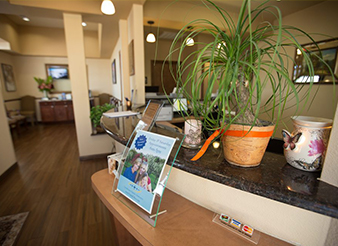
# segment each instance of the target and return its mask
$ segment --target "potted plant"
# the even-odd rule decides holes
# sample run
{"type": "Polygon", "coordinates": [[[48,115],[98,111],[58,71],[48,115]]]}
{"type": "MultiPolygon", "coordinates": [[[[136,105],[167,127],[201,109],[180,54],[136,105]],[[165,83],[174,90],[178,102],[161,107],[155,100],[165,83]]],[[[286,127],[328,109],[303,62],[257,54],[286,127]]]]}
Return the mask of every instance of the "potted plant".
{"type": "MultiPolygon", "coordinates": [[[[251,9],[251,0],[244,0],[236,23],[229,14],[211,1],[201,1],[211,11],[223,22],[220,26],[206,19],[198,19],[189,23],[179,31],[172,43],[168,57],[170,63],[173,59],[174,55],[178,57],[176,67],[171,66],[171,71],[176,81],[176,85],[179,95],[188,99],[191,112],[195,117],[203,119],[203,128],[214,132],[209,140],[221,137],[223,145],[225,159],[232,164],[248,167],[259,165],[275,126],[281,121],[288,99],[294,100],[295,113],[299,112],[299,107],[302,101],[308,102],[314,76],[314,68],[307,50],[302,48],[296,37],[304,36],[316,43],[307,33],[295,27],[282,25],[282,17],[279,9],[264,2],[257,7],[251,9]],[[312,83],[308,86],[294,84],[288,67],[294,64],[293,57],[289,53],[291,47],[297,48],[302,54],[310,73],[307,78],[312,83]],[[208,33],[213,39],[208,43],[194,43],[199,47],[186,57],[187,39],[195,38],[202,33],[208,33]],[[267,22],[257,24],[262,14],[272,14],[275,18],[275,25],[267,22]],[[269,123],[259,119],[264,114],[269,117],[269,123]],[[264,100],[263,92],[268,93],[272,95],[264,100]],[[205,94],[201,101],[201,94],[203,85],[205,94]],[[187,29],[188,25],[194,28],[187,29]]],[[[327,65],[320,55],[316,57],[327,65]]],[[[188,112],[182,112],[183,117],[188,112]]]]}
{"type": "Polygon", "coordinates": [[[96,129],[97,132],[104,132],[100,125],[100,121],[103,113],[106,112],[111,109],[115,107],[115,105],[110,104],[106,103],[103,105],[98,105],[91,108],[90,114],[90,118],[93,123],[93,125],[96,129]]]}
{"type": "Polygon", "coordinates": [[[34,80],[38,83],[38,87],[39,91],[43,92],[44,94],[43,100],[47,100],[49,99],[48,94],[53,88],[54,90],[53,80],[52,76],[48,76],[46,80],[40,78],[34,77],[34,80]]]}

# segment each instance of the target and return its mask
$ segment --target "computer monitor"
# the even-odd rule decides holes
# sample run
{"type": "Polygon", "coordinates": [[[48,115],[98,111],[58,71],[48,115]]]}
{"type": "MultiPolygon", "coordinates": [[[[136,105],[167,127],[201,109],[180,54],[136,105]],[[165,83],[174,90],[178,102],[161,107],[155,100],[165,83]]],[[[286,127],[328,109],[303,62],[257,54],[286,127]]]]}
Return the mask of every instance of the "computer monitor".
{"type": "Polygon", "coordinates": [[[187,101],[187,99],[185,98],[182,98],[178,99],[173,99],[173,112],[186,111],[188,110],[187,101]]]}
{"type": "Polygon", "coordinates": [[[145,86],[145,92],[155,92],[155,93],[159,92],[159,86],[145,86]]]}

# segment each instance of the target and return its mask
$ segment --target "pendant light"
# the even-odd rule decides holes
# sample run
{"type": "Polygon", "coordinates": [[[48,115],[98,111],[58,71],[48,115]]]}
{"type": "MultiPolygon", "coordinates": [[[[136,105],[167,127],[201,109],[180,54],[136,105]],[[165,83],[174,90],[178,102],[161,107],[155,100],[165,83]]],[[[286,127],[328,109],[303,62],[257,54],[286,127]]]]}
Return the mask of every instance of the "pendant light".
{"type": "Polygon", "coordinates": [[[154,21],[149,21],[147,22],[150,26],[150,31],[147,36],[146,39],[146,40],[148,43],[152,43],[156,42],[156,38],[155,36],[151,31],[151,25],[154,24],[154,21]]]}
{"type": "MultiPolygon", "coordinates": [[[[188,37],[186,40],[186,46],[193,46],[194,44],[195,43],[193,38],[192,37],[188,37]]],[[[188,30],[192,30],[193,27],[192,26],[188,26],[187,28],[188,30]]]]}
{"type": "Polygon", "coordinates": [[[101,6],[101,12],[107,15],[113,15],[115,12],[115,7],[112,1],[110,0],[103,0],[101,6]]]}

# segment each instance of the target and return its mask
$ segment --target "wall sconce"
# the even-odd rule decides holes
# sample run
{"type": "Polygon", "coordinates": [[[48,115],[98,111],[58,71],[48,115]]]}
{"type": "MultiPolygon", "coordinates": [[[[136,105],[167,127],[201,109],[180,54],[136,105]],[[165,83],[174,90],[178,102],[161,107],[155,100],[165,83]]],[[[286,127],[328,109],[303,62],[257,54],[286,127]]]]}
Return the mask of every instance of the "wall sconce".
{"type": "Polygon", "coordinates": [[[110,0],[103,0],[101,6],[101,12],[107,15],[113,15],[115,12],[115,7],[112,1],[110,0]]]}
{"type": "MultiPolygon", "coordinates": [[[[150,31],[147,36],[146,39],[146,40],[148,43],[152,43],[156,42],[156,38],[155,36],[151,31],[151,28],[150,30],[150,31]]],[[[147,22],[150,26],[150,29],[151,27],[151,25],[154,24],[154,21],[149,21],[147,22]]]]}
{"type": "MultiPolygon", "coordinates": [[[[186,46],[193,46],[194,44],[195,43],[193,38],[191,37],[190,37],[186,39],[186,46]]],[[[192,26],[188,26],[187,28],[188,30],[192,30],[193,27],[192,26]]]]}

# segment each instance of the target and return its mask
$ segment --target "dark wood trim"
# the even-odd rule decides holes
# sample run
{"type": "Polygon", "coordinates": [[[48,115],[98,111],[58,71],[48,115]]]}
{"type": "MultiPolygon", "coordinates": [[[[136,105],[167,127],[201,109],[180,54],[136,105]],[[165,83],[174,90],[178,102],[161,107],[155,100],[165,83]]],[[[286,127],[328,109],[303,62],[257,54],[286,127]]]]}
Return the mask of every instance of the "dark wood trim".
{"type": "Polygon", "coordinates": [[[102,158],[112,154],[114,153],[105,153],[103,154],[91,155],[85,156],[81,156],[79,157],[80,161],[83,161],[95,159],[102,158]]]}
{"type": "Polygon", "coordinates": [[[18,163],[16,162],[8,168],[4,173],[0,175],[0,183],[15,169],[18,167],[18,163]]]}
{"type": "Polygon", "coordinates": [[[13,101],[19,101],[22,99],[20,98],[16,98],[14,99],[10,99],[4,100],[5,103],[13,101]]]}

